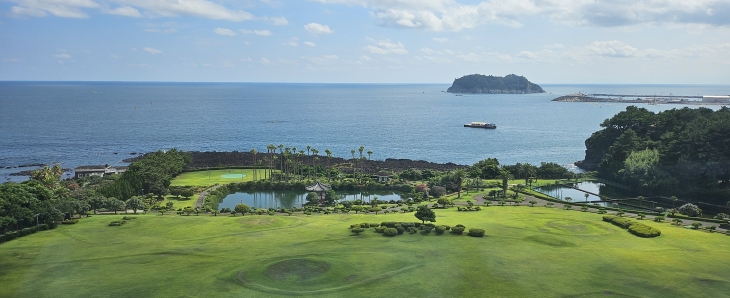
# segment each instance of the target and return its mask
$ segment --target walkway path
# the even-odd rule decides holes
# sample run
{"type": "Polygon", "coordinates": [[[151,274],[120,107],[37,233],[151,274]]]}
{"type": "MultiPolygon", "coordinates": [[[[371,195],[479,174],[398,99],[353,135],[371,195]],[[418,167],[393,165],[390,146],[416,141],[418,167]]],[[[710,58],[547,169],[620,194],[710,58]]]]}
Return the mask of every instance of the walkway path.
{"type": "Polygon", "coordinates": [[[203,207],[205,198],[208,194],[209,193],[217,189],[221,185],[217,185],[207,189],[200,193],[199,197],[194,206],[196,208],[201,208],[203,207]]]}

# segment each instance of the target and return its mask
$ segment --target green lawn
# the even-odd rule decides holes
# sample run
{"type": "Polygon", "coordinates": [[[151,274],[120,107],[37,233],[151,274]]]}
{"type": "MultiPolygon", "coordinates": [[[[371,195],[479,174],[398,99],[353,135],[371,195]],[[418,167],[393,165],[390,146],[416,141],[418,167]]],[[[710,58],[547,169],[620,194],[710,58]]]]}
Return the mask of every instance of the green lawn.
{"type": "Polygon", "coordinates": [[[0,297],[279,297],[283,295],[315,294],[319,297],[606,297],[725,297],[730,291],[730,237],[648,221],[642,222],[662,229],[662,236],[651,239],[640,238],[601,220],[601,215],[543,207],[504,207],[490,206],[479,212],[457,212],[453,209],[436,211],[438,223],[486,229],[488,235],[483,238],[449,235],[404,235],[388,238],[369,230],[359,236],[351,236],[347,228],[352,223],[392,221],[415,221],[414,213],[382,215],[340,214],[304,216],[298,213],[292,216],[181,216],[150,213],[119,227],[108,227],[107,223],[123,216],[93,216],[76,224],[14,240],[0,245],[0,297]]]}
{"type": "MultiPolygon", "coordinates": [[[[244,182],[253,180],[253,169],[226,169],[224,170],[198,171],[194,172],[186,172],[174,178],[171,183],[172,186],[207,186],[217,184],[226,184],[234,182],[244,182]],[[238,175],[245,175],[246,176],[233,178],[224,178],[223,175],[238,175]]],[[[263,176],[263,171],[257,171],[257,175],[262,174],[263,176]]]]}

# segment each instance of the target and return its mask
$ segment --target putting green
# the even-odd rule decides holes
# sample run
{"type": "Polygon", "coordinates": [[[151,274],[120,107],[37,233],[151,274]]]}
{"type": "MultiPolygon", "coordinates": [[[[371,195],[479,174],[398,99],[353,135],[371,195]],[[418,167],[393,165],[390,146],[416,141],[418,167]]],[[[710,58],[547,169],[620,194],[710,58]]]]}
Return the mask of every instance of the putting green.
{"type": "Polygon", "coordinates": [[[225,174],[220,176],[220,177],[226,179],[240,179],[246,176],[245,174],[225,174]]]}

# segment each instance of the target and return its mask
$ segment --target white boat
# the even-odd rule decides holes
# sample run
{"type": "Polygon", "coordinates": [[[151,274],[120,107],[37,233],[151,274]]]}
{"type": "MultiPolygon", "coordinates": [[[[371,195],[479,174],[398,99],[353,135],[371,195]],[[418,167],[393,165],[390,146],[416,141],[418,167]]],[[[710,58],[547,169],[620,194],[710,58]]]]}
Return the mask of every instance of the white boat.
{"type": "Polygon", "coordinates": [[[480,122],[472,122],[468,124],[464,124],[464,127],[483,128],[488,129],[495,129],[497,128],[496,124],[492,123],[480,122]]]}

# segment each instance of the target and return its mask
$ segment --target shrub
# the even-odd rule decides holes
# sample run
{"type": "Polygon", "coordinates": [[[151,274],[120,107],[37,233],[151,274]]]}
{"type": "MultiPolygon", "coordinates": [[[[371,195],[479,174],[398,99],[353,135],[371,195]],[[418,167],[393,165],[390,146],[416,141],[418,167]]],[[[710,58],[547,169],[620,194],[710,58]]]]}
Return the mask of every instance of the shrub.
{"type": "Polygon", "coordinates": [[[358,235],[365,231],[365,229],[358,227],[359,228],[355,228],[351,229],[351,232],[355,234],[356,235],[358,235]]]}
{"type": "Polygon", "coordinates": [[[378,227],[381,225],[378,223],[369,223],[369,227],[378,227]]]}
{"type": "Polygon", "coordinates": [[[457,224],[457,225],[454,226],[457,227],[465,228],[465,226],[461,224],[457,224]]]}
{"type": "Polygon", "coordinates": [[[376,227],[375,230],[376,233],[384,233],[384,230],[388,228],[384,226],[378,226],[380,227],[376,227]]]}
{"type": "Polygon", "coordinates": [[[643,224],[634,224],[634,225],[629,226],[628,231],[633,234],[640,237],[649,238],[656,237],[661,235],[661,231],[659,230],[643,224]]]}
{"type": "Polygon", "coordinates": [[[451,233],[454,234],[458,235],[462,235],[465,228],[463,226],[457,225],[451,229],[451,233]]]}
{"type": "Polygon", "coordinates": [[[77,219],[72,219],[68,220],[65,220],[61,223],[64,224],[74,224],[78,223],[79,220],[77,219]]]}
{"type": "Polygon", "coordinates": [[[137,218],[138,217],[128,216],[124,216],[122,219],[126,221],[127,220],[133,220],[137,218]]]}
{"type": "Polygon", "coordinates": [[[351,224],[350,227],[350,229],[358,228],[361,226],[358,224],[351,224]]]}
{"type": "Polygon", "coordinates": [[[665,217],[663,216],[656,216],[654,219],[655,222],[661,222],[665,220],[665,217]]]}
{"type": "Polygon", "coordinates": [[[694,217],[699,215],[703,212],[702,211],[699,207],[693,204],[689,203],[687,203],[678,208],[679,213],[689,216],[694,217]]]}
{"type": "Polygon", "coordinates": [[[469,229],[468,235],[474,237],[483,237],[485,234],[485,230],[481,229],[471,228],[473,229],[469,229]]]}
{"type": "Polygon", "coordinates": [[[435,229],[435,233],[440,235],[444,233],[446,229],[445,230],[444,226],[437,226],[435,229]]]}
{"type": "Polygon", "coordinates": [[[30,228],[24,228],[19,231],[20,236],[26,236],[30,234],[31,234],[31,232],[30,228]]]}
{"type": "Polygon", "coordinates": [[[391,223],[387,222],[381,222],[380,225],[382,227],[393,227],[388,225],[391,223]]]}
{"type": "Polygon", "coordinates": [[[392,237],[403,233],[401,233],[395,228],[385,228],[383,231],[383,233],[385,236],[392,237]]]}
{"type": "Polygon", "coordinates": [[[368,228],[370,227],[369,223],[361,223],[360,226],[362,228],[368,228]]]}
{"type": "Polygon", "coordinates": [[[396,226],[395,229],[397,230],[397,234],[399,234],[399,235],[404,233],[406,229],[401,226],[396,226]]]}
{"type": "Polygon", "coordinates": [[[414,234],[418,232],[418,229],[414,227],[408,227],[407,230],[409,233],[410,234],[414,234]]]}
{"type": "Polygon", "coordinates": [[[38,229],[42,231],[46,230],[50,229],[49,228],[48,224],[41,224],[38,229]]]}
{"type": "Polygon", "coordinates": [[[423,235],[427,235],[431,233],[432,229],[433,228],[427,227],[425,227],[422,232],[423,235]]]}
{"type": "Polygon", "coordinates": [[[124,224],[124,221],[113,221],[109,223],[109,226],[120,226],[124,224]]]}

